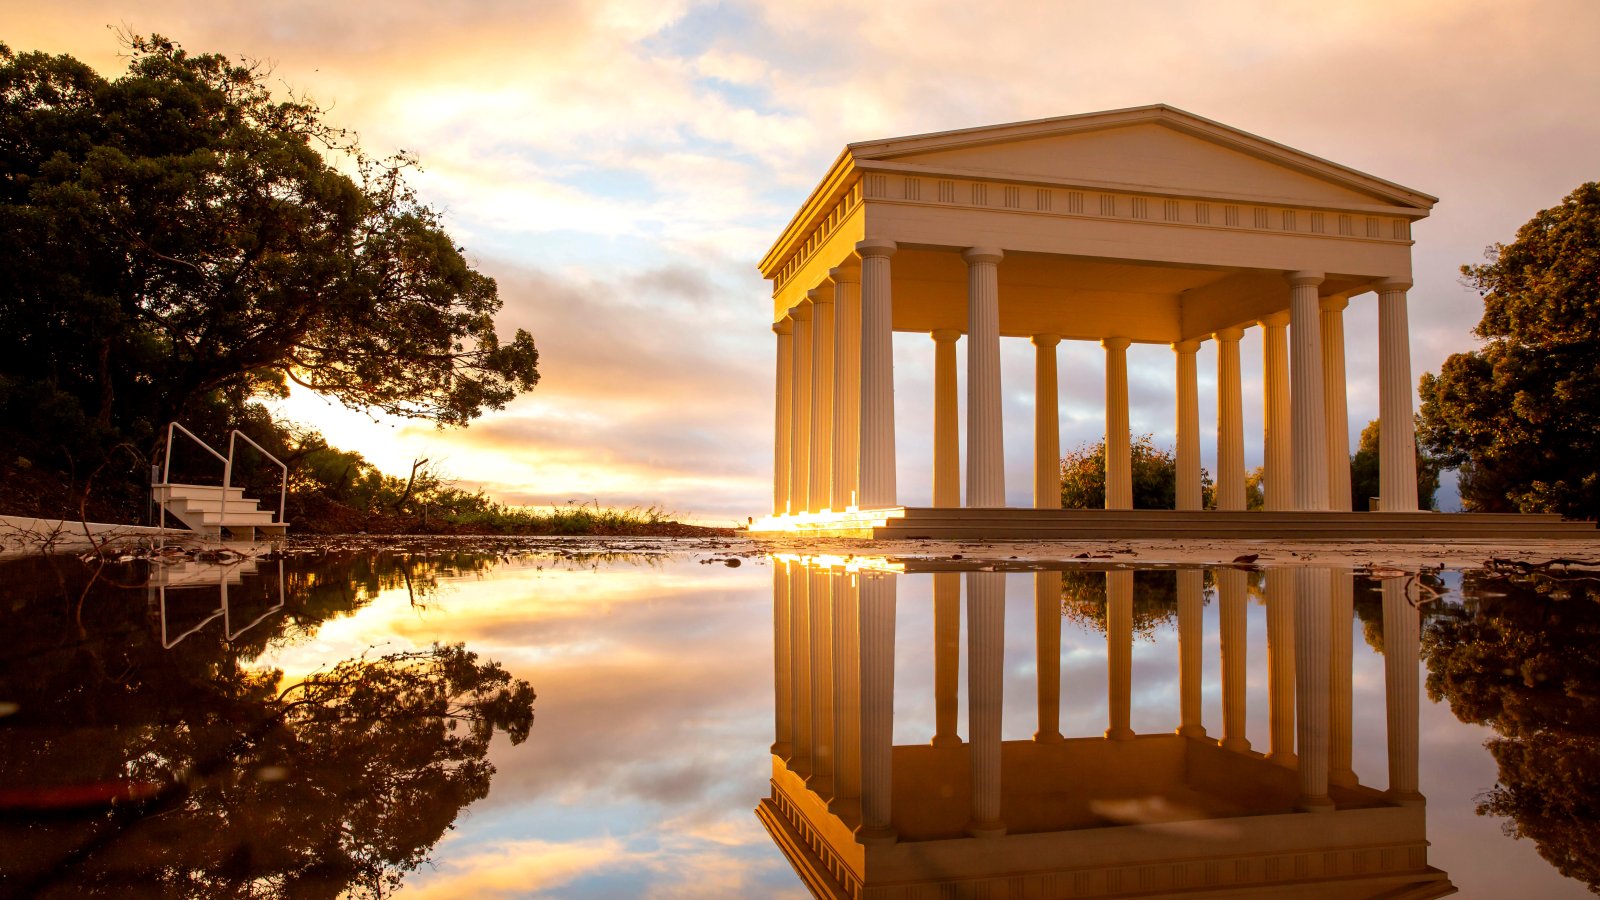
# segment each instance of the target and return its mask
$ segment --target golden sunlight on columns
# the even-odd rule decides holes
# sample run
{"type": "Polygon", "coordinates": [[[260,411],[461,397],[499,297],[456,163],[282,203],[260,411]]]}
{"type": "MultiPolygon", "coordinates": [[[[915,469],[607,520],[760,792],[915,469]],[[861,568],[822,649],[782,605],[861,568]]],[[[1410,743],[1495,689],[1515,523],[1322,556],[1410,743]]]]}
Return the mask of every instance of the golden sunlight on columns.
{"type": "Polygon", "coordinates": [[[1280,569],[1270,569],[1265,573],[1266,589],[1267,646],[1269,678],[1269,746],[1267,759],[1291,769],[1295,763],[1294,745],[1295,733],[1295,614],[1290,572],[1280,569]]]}
{"type": "Polygon", "coordinates": [[[1287,328],[1291,319],[1287,312],[1279,312],[1259,321],[1264,331],[1263,363],[1264,405],[1264,508],[1269,511],[1284,511],[1292,508],[1292,475],[1293,461],[1287,328]]]}
{"type": "Polygon", "coordinates": [[[1133,571],[1106,571],[1106,615],[1109,722],[1105,737],[1115,740],[1127,740],[1135,737],[1131,727],[1131,661],[1133,634],[1133,571]]]}
{"type": "Polygon", "coordinates": [[[1058,571],[1038,571],[1034,573],[1035,592],[1036,660],[1038,716],[1038,729],[1034,735],[1034,741],[1042,743],[1054,743],[1062,740],[1059,725],[1060,703],[1060,667],[1062,611],[1062,573],[1058,571]]]}
{"type": "Polygon", "coordinates": [[[1387,723],[1389,780],[1389,799],[1402,805],[1420,805],[1425,800],[1419,791],[1419,692],[1420,616],[1415,601],[1417,593],[1412,577],[1382,579],[1385,684],[1387,723]]]}
{"type": "Polygon", "coordinates": [[[789,568],[792,564],[775,558],[772,562],[773,572],[775,697],[775,740],[770,751],[780,758],[786,759],[791,755],[792,693],[790,653],[790,579],[789,568]]]}
{"type": "Polygon", "coordinates": [[[813,304],[812,406],[809,493],[809,508],[813,511],[820,511],[829,507],[832,482],[831,460],[833,445],[834,346],[836,339],[833,292],[831,288],[809,290],[808,295],[813,304]]]}
{"type": "Polygon", "coordinates": [[[835,759],[833,798],[829,805],[830,811],[853,810],[858,806],[861,787],[860,764],[860,714],[859,591],[858,576],[841,568],[833,573],[832,602],[834,676],[834,737],[835,759]]]}
{"type": "Polygon", "coordinates": [[[787,317],[772,326],[777,343],[776,366],[774,488],[773,515],[782,515],[790,512],[789,495],[791,439],[790,431],[794,414],[792,407],[794,382],[792,347],[793,321],[787,317]]]}
{"type": "Polygon", "coordinates": [[[1221,651],[1223,708],[1223,749],[1236,752],[1249,751],[1250,744],[1246,736],[1247,703],[1246,694],[1248,639],[1248,572],[1235,568],[1219,568],[1216,573],[1219,608],[1219,624],[1221,651]]]}
{"type": "Polygon", "coordinates": [[[857,473],[859,464],[860,342],[860,266],[853,264],[828,270],[835,285],[835,369],[834,388],[831,510],[844,511],[856,505],[857,473]]]}
{"type": "Polygon", "coordinates": [[[1180,672],[1180,726],[1176,732],[1185,737],[1206,738],[1201,711],[1203,665],[1203,650],[1204,570],[1187,567],[1176,572],[1177,589],[1180,672]]]}
{"type": "Polygon", "coordinates": [[[893,716],[896,582],[894,573],[859,572],[861,732],[860,738],[861,782],[861,824],[855,836],[860,843],[893,842],[896,836],[891,824],[893,716]]]}
{"type": "Polygon", "coordinates": [[[1218,342],[1217,453],[1217,473],[1215,491],[1216,508],[1220,510],[1245,510],[1246,502],[1242,402],[1242,381],[1239,344],[1244,330],[1237,328],[1229,328],[1213,333],[1218,342]]]}
{"type": "Polygon", "coordinates": [[[1001,817],[1001,734],[1004,667],[1005,574],[998,572],[970,572],[966,574],[969,653],[969,753],[971,777],[972,815],[966,831],[973,837],[992,837],[1005,834],[1005,826],[1001,817]]]}
{"type": "Polygon", "coordinates": [[[961,503],[958,389],[955,345],[961,332],[950,329],[940,329],[930,333],[935,345],[935,380],[933,484],[933,506],[940,508],[959,508],[961,503]]]}
{"type": "Polygon", "coordinates": [[[1036,349],[1035,418],[1034,491],[1034,507],[1044,509],[1056,509],[1061,507],[1061,467],[1057,351],[1060,337],[1053,334],[1034,335],[1032,341],[1036,349]]]}
{"type": "Polygon", "coordinates": [[[934,671],[936,731],[930,743],[935,747],[952,746],[962,742],[957,732],[959,693],[961,575],[956,572],[942,572],[933,574],[934,632],[934,671]]]}
{"type": "Polygon", "coordinates": [[[967,388],[967,455],[966,506],[971,507],[1005,507],[1002,398],[999,346],[997,266],[1004,254],[997,248],[969,248],[961,254],[968,266],[967,388]]]}
{"type": "Polygon", "coordinates": [[[1418,509],[1415,461],[1415,434],[1406,293],[1411,286],[1407,280],[1388,280],[1379,285],[1380,477],[1380,505],[1382,511],[1414,511],[1418,509]]]}
{"type": "Polygon", "coordinates": [[[831,797],[835,763],[833,683],[836,674],[832,650],[832,577],[829,569],[821,566],[810,568],[810,620],[811,650],[812,772],[806,782],[808,787],[824,799],[831,797]]]}
{"type": "Polygon", "coordinates": [[[897,506],[893,387],[892,310],[889,260],[897,249],[895,242],[869,239],[857,243],[857,249],[862,259],[861,294],[861,369],[859,494],[858,505],[865,510],[897,506]]]}
{"type": "Polygon", "coordinates": [[[1175,508],[1181,510],[1202,510],[1202,496],[1199,433],[1197,353],[1200,344],[1197,340],[1171,343],[1176,355],[1177,384],[1176,391],[1176,479],[1175,508]]]}
{"type": "Polygon", "coordinates": [[[1331,624],[1329,588],[1330,571],[1321,568],[1301,567],[1293,570],[1295,615],[1297,736],[1300,792],[1295,805],[1299,811],[1328,812],[1335,808],[1328,794],[1329,773],[1330,651],[1331,624]]]}
{"type": "Polygon", "coordinates": [[[1349,569],[1334,569],[1330,575],[1330,726],[1329,779],[1334,785],[1348,786],[1358,782],[1352,769],[1353,711],[1352,657],[1353,575],[1349,569]]]}
{"type": "Polygon", "coordinates": [[[799,303],[791,312],[793,320],[793,369],[792,408],[794,413],[791,431],[791,478],[790,487],[791,511],[796,513],[810,511],[810,462],[813,386],[813,337],[812,304],[807,300],[799,303]]]}
{"type": "Polygon", "coordinates": [[[1297,510],[1319,511],[1328,509],[1328,468],[1324,385],[1318,287],[1325,278],[1321,272],[1290,272],[1291,304],[1292,377],[1290,383],[1292,475],[1292,507],[1297,510]]]}
{"type": "Polygon", "coordinates": [[[789,602],[790,638],[791,742],[790,769],[803,777],[812,772],[812,704],[809,596],[810,579],[803,561],[796,561],[789,564],[790,585],[789,602]]]}
{"type": "Polygon", "coordinates": [[[1349,300],[1342,296],[1324,298],[1320,301],[1324,400],[1326,423],[1329,510],[1349,512],[1352,508],[1347,386],[1343,313],[1349,300]]]}
{"type": "Polygon", "coordinates": [[[1126,351],[1131,342],[1128,338],[1112,337],[1101,340],[1106,352],[1105,490],[1105,508],[1111,510],[1132,510],[1131,459],[1126,351]]]}

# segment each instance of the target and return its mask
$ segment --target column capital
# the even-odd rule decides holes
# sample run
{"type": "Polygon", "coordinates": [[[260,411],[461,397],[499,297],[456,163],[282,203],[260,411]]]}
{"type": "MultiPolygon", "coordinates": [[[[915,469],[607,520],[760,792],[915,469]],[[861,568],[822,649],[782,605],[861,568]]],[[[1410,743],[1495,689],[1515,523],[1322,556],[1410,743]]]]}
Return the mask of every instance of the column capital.
{"type": "Polygon", "coordinates": [[[810,321],[813,316],[812,301],[809,299],[803,299],[796,304],[790,311],[789,315],[795,322],[806,321],[810,321]]]}
{"type": "Polygon", "coordinates": [[[869,238],[857,242],[856,251],[863,259],[870,258],[888,258],[893,256],[898,248],[894,241],[876,238],[869,238]]]}
{"type": "Polygon", "coordinates": [[[1037,347],[1053,347],[1061,342],[1061,336],[1054,334],[1047,333],[1033,335],[1031,339],[1032,343],[1037,347]]]}
{"type": "Polygon", "coordinates": [[[1325,279],[1325,273],[1317,271],[1301,270],[1286,272],[1285,276],[1291,286],[1311,286],[1320,285],[1325,279]]]}
{"type": "Polygon", "coordinates": [[[834,301],[833,292],[827,288],[819,287],[808,290],[806,295],[808,300],[815,305],[832,304],[834,301]]]}
{"type": "Polygon", "coordinates": [[[962,252],[962,258],[969,266],[983,263],[998,264],[1003,258],[1004,254],[1001,249],[990,247],[969,247],[962,252]]]}
{"type": "Polygon", "coordinates": [[[852,262],[828,269],[828,277],[836,283],[859,283],[861,275],[859,263],[852,262]]]}
{"type": "Polygon", "coordinates": [[[1319,303],[1319,308],[1323,311],[1341,311],[1347,308],[1349,303],[1349,297],[1341,295],[1320,298],[1319,303]]]}
{"type": "Polygon", "coordinates": [[[1131,344],[1131,340],[1124,337],[1108,337],[1101,340],[1101,345],[1108,350],[1126,350],[1131,344]]]}
{"type": "Polygon", "coordinates": [[[791,334],[793,330],[793,319],[787,316],[773,324],[772,329],[775,334],[784,335],[791,334]]]}
{"type": "Polygon", "coordinates": [[[1410,290],[1413,286],[1412,280],[1408,277],[1401,277],[1397,276],[1383,279],[1376,283],[1375,290],[1380,293],[1403,292],[1410,290]]]}
{"type": "Polygon", "coordinates": [[[932,339],[935,343],[953,343],[961,337],[962,332],[955,329],[936,329],[929,333],[932,339]]]}
{"type": "Polygon", "coordinates": [[[1201,340],[1187,340],[1185,341],[1172,342],[1171,346],[1174,351],[1181,354],[1193,354],[1197,352],[1201,344],[1201,340]]]}
{"type": "Polygon", "coordinates": [[[1290,313],[1286,310],[1268,314],[1257,321],[1262,327],[1287,327],[1290,323],[1290,313]]]}
{"type": "Polygon", "coordinates": [[[1220,329],[1213,333],[1213,337],[1220,342],[1237,342],[1241,340],[1245,329],[1242,327],[1231,327],[1220,329]]]}

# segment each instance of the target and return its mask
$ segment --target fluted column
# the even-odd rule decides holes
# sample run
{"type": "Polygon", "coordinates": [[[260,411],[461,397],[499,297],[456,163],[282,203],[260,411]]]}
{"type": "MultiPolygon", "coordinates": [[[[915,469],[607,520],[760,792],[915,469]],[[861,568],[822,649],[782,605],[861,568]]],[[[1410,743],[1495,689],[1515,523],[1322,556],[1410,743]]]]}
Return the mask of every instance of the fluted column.
{"type": "Polygon", "coordinates": [[[1425,801],[1419,790],[1419,691],[1420,617],[1415,602],[1416,593],[1412,577],[1388,578],[1382,581],[1386,710],[1387,721],[1389,780],[1388,793],[1391,800],[1402,805],[1420,805],[1425,801]]]}
{"type": "Polygon", "coordinates": [[[1326,425],[1329,510],[1349,512],[1352,508],[1347,386],[1343,313],[1349,300],[1342,296],[1324,298],[1320,300],[1324,398],[1326,425]]]}
{"type": "Polygon", "coordinates": [[[810,300],[804,300],[791,311],[793,322],[793,356],[792,411],[790,467],[791,475],[790,487],[791,511],[797,513],[810,511],[810,464],[813,387],[813,308],[810,300]]]}
{"type": "Polygon", "coordinates": [[[890,258],[896,250],[895,242],[869,239],[857,243],[857,250],[862,259],[861,294],[861,365],[859,496],[858,505],[865,510],[897,506],[893,388],[892,315],[890,279],[890,258]]]}
{"type": "Polygon", "coordinates": [[[855,836],[860,843],[893,842],[896,833],[891,825],[895,607],[896,595],[896,576],[888,573],[862,572],[859,577],[861,732],[860,736],[861,782],[861,825],[855,836]]]}
{"type": "Polygon", "coordinates": [[[1245,571],[1230,567],[1217,570],[1217,583],[1222,674],[1223,714],[1223,749],[1236,752],[1247,752],[1251,746],[1246,736],[1247,704],[1246,692],[1248,643],[1248,576],[1245,571]]]}
{"type": "Polygon", "coordinates": [[[1328,795],[1330,734],[1331,608],[1329,593],[1329,569],[1302,567],[1293,570],[1295,612],[1296,678],[1296,729],[1300,787],[1296,809],[1314,812],[1333,811],[1334,805],[1328,795]]]}
{"type": "Polygon", "coordinates": [[[959,508],[961,504],[961,475],[960,464],[958,386],[956,363],[956,344],[961,332],[951,329],[942,329],[931,332],[935,347],[934,454],[933,463],[933,506],[940,508],[959,508]]]}
{"type": "Polygon", "coordinates": [[[1388,280],[1379,285],[1380,477],[1380,504],[1383,511],[1414,511],[1418,510],[1414,420],[1407,309],[1407,291],[1411,285],[1407,280],[1388,280]]]}
{"type": "Polygon", "coordinates": [[[1291,510],[1293,499],[1293,462],[1287,329],[1290,319],[1289,313],[1272,314],[1260,321],[1264,334],[1263,364],[1264,368],[1264,508],[1269,511],[1291,510]]]}
{"type": "Polygon", "coordinates": [[[1265,573],[1266,589],[1267,648],[1269,677],[1269,749],[1266,758],[1280,765],[1291,768],[1295,765],[1294,741],[1295,737],[1295,619],[1294,598],[1291,593],[1294,586],[1288,571],[1283,569],[1270,569],[1265,573]]]}
{"type": "Polygon", "coordinates": [[[1203,645],[1204,573],[1202,569],[1186,568],[1176,572],[1177,588],[1180,671],[1180,725],[1176,732],[1184,737],[1206,738],[1201,709],[1203,666],[1203,645]]]}
{"type": "Polygon", "coordinates": [[[828,270],[835,287],[835,322],[833,430],[831,509],[844,512],[857,504],[859,457],[861,333],[860,297],[860,268],[857,263],[828,270]]]}
{"type": "Polygon", "coordinates": [[[834,369],[834,350],[836,339],[833,290],[829,288],[812,289],[808,294],[813,303],[813,383],[809,491],[809,505],[814,512],[829,508],[833,479],[832,473],[834,369]]]}
{"type": "Polygon", "coordinates": [[[1227,328],[1214,333],[1218,346],[1218,369],[1217,474],[1215,490],[1216,508],[1220,510],[1244,510],[1247,506],[1246,500],[1242,402],[1242,379],[1239,343],[1244,332],[1239,328],[1227,328]]]}
{"type": "Polygon", "coordinates": [[[858,576],[841,568],[833,573],[832,606],[834,677],[834,736],[835,758],[832,810],[858,807],[861,790],[860,759],[860,672],[859,591],[858,576]]]}
{"type": "Polygon", "coordinates": [[[1202,495],[1199,430],[1197,356],[1200,341],[1184,341],[1171,344],[1176,356],[1176,475],[1175,508],[1181,510],[1200,510],[1202,506],[1202,495]]]}
{"type": "Polygon", "coordinates": [[[961,598],[960,572],[940,572],[933,575],[934,628],[934,668],[936,731],[930,743],[935,747],[952,746],[962,742],[957,730],[959,709],[959,683],[961,616],[960,607],[961,598]]]}
{"type": "Polygon", "coordinates": [[[1127,740],[1135,737],[1131,727],[1131,663],[1133,632],[1133,571],[1106,571],[1108,696],[1109,719],[1106,737],[1115,740],[1127,740]]]}
{"type": "Polygon", "coordinates": [[[803,777],[812,772],[812,678],[809,600],[810,579],[805,562],[797,561],[789,564],[790,586],[790,631],[791,739],[790,769],[803,777]]]}
{"type": "Polygon", "coordinates": [[[772,326],[776,339],[774,482],[773,515],[781,515],[789,512],[789,500],[791,437],[790,431],[794,415],[793,406],[793,320],[786,317],[772,326]]]}
{"type": "Polygon", "coordinates": [[[1003,434],[999,346],[997,266],[1003,255],[997,248],[968,248],[962,255],[968,266],[967,391],[967,479],[966,502],[968,507],[1003,507],[1005,503],[1003,434]]]}
{"type": "Polygon", "coordinates": [[[775,739],[770,752],[786,760],[792,753],[792,680],[790,653],[791,642],[790,627],[790,586],[789,562],[772,559],[773,580],[775,695],[775,739]]]}
{"type": "Polygon", "coordinates": [[[1352,660],[1353,578],[1350,569],[1330,569],[1330,713],[1329,781],[1337,785],[1353,785],[1358,781],[1352,768],[1353,708],[1352,660]]]}
{"type": "Polygon", "coordinates": [[[831,797],[835,760],[833,685],[835,669],[832,651],[832,578],[828,567],[817,566],[810,569],[809,623],[810,629],[811,657],[812,771],[806,782],[809,788],[825,799],[831,797]]]}
{"type": "Polygon", "coordinates": [[[1004,834],[1005,828],[1001,814],[1001,728],[1004,674],[1004,610],[1005,574],[998,572],[968,572],[966,576],[969,649],[969,712],[972,815],[967,831],[974,837],[989,837],[1004,834]]]}
{"type": "Polygon", "coordinates": [[[1124,510],[1132,509],[1131,458],[1126,351],[1131,342],[1127,338],[1114,337],[1101,340],[1106,353],[1105,509],[1124,510]]]}
{"type": "Polygon", "coordinates": [[[1035,742],[1052,743],[1062,740],[1059,724],[1060,706],[1060,674],[1062,586],[1062,573],[1058,571],[1038,571],[1034,573],[1035,597],[1037,701],[1038,705],[1038,728],[1034,736],[1035,742]]]}
{"type": "Polygon", "coordinates": [[[1038,334],[1031,339],[1036,349],[1034,485],[1034,507],[1044,509],[1061,508],[1061,468],[1057,352],[1060,337],[1053,334],[1038,334]]]}
{"type": "Polygon", "coordinates": [[[1316,511],[1328,510],[1328,467],[1320,308],[1318,287],[1324,279],[1322,272],[1290,272],[1291,299],[1290,305],[1292,350],[1290,391],[1291,399],[1292,505],[1295,510],[1316,511]]]}

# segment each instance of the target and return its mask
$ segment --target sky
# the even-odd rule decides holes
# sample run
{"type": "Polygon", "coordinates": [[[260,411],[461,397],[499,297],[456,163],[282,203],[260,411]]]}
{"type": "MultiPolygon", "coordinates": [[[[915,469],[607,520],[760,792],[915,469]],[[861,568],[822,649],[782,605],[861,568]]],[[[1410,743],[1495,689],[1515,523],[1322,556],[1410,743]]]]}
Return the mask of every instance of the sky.
{"type": "MultiPolygon", "coordinates": [[[[125,67],[114,29],[162,33],[190,49],[264,61],[280,87],[310,94],[371,153],[414,152],[423,168],[413,181],[479,270],[499,281],[502,333],[526,327],[541,349],[539,388],[461,430],[375,417],[298,392],[278,409],[396,474],[421,457],[506,503],[659,506],[685,519],[724,524],[767,512],[771,501],[773,371],[770,290],[755,265],[845,143],[1163,102],[1442,198],[1431,216],[1413,228],[1415,286],[1410,295],[1413,375],[1436,369],[1449,354],[1472,349],[1482,301],[1460,278],[1458,269],[1597,172],[1600,5],[1588,0],[1413,0],[997,3],[693,2],[686,0],[494,0],[452,7],[431,3],[68,0],[47,4],[0,0],[0,39],[15,49],[71,54],[114,76],[125,67]]],[[[927,504],[931,495],[932,346],[924,334],[895,336],[900,501],[927,504]]],[[[1021,339],[1002,341],[1009,502],[1029,505],[1033,349],[1021,339]]],[[[1099,439],[1103,421],[1103,360],[1096,345],[1062,345],[1063,448],[1099,439]]],[[[1173,443],[1172,352],[1139,345],[1129,352],[1132,430],[1173,443]]],[[[1352,439],[1377,410],[1375,300],[1355,297],[1346,318],[1352,439]]],[[[1244,341],[1247,464],[1260,462],[1260,332],[1251,328],[1244,341]]],[[[1200,355],[1202,423],[1214,421],[1214,349],[1208,341],[1200,355]]],[[[1203,463],[1213,466],[1214,436],[1202,435],[1203,463]]]]}

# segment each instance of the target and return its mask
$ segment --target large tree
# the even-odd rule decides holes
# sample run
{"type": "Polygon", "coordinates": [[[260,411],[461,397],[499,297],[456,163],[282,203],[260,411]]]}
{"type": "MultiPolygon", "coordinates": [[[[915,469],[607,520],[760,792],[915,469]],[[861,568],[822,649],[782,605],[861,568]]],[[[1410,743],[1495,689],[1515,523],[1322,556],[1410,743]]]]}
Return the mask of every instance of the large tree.
{"type": "Polygon", "coordinates": [[[74,58],[0,49],[0,411],[10,418],[19,449],[89,454],[121,441],[146,449],[167,420],[240,407],[250,395],[283,391],[291,380],[355,406],[457,426],[533,387],[538,379],[535,343],[523,329],[502,343],[493,320],[501,305],[494,281],[473,269],[431,210],[406,185],[407,156],[373,160],[304,97],[274,98],[265,68],[212,55],[191,55],[169,40],[131,37],[127,74],[108,80],[74,58]]]}
{"type": "Polygon", "coordinates": [[[1438,375],[1425,374],[1421,381],[1423,441],[1445,464],[1460,467],[1462,504],[1471,511],[1552,511],[1578,517],[1600,516],[1600,184],[1592,182],[1578,187],[1558,206],[1543,210],[1519,229],[1514,242],[1492,246],[1488,263],[1463,267],[1464,276],[1484,297],[1484,314],[1474,333],[1486,342],[1481,349],[1448,357],[1438,375]]]}
{"type": "MultiPolygon", "coordinates": [[[[1172,451],[1155,446],[1151,434],[1134,437],[1130,445],[1133,508],[1138,509],[1172,509],[1175,504],[1176,480],[1176,460],[1172,451]]],[[[1101,441],[1091,444],[1084,444],[1068,452],[1061,462],[1063,508],[1103,508],[1105,501],[1105,443],[1101,441]]],[[[1201,470],[1203,505],[1211,506],[1212,484],[1209,474],[1201,470]]]]}
{"type": "MultiPolygon", "coordinates": [[[[1359,511],[1368,509],[1370,499],[1380,497],[1380,422],[1374,418],[1364,427],[1359,437],[1358,449],[1351,459],[1351,479],[1352,509],[1359,511]]],[[[1439,484],[1439,462],[1419,445],[1416,454],[1417,500],[1420,509],[1431,510],[1436,508],[1436,495],[1439,484]]]]}

